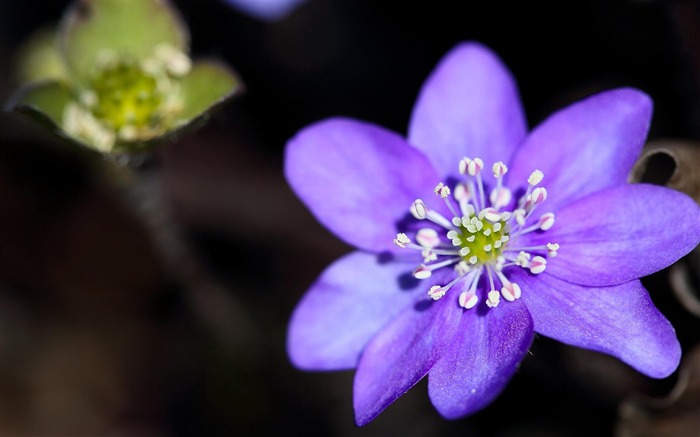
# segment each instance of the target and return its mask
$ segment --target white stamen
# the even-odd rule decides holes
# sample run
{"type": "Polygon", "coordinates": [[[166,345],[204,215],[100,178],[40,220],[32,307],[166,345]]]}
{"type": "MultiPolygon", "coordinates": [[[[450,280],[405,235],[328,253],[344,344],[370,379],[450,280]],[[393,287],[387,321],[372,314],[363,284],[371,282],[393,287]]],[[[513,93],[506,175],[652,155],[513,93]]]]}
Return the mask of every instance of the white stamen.
{"type": "Polygon", "coordinates": [[[472,197],[467,185],[463,183],[459,183],[454,187],[453,197],[460,202],[464,201],[468,201],[472,197]]]}
{"type": "Polygon", "coordinates": [[[542,187],[538,187],[533,190],[533,191],[531,195],[531,200],[535,206],[545,201],[547,197],[547,192],[546,188],[542,187]]]}
{"type": "Polygon", "coordinates": [[[425,279],[429,278],[432,274],[432,273],[431,269],[424,265],[421,265],[413,271],[413,276],[417,279],[425,279]]]}
{"type": "Polygon", "coordinates": [[[525,214],[526,214],[525,210],[521,209],[516,209],[513,213],[513,215],[518,225],[523,226],[525,225],[525,214]]]}
{"type": "Polygon", "coordinates": [[[481,233],[485,236],[487,236],[491,235],[492,231],[491,229],[486,229],[481,233]]]}
{"type": "Polygon", "coordinates": [[[502,295],[506,300],[511,302],[521,297],[521,289],[517,283],[510,282],[506,282],[500,291],[502,295]]]}
{"type": "Polygon", "coordinates": [[[488,298],[486,302],[487,306],[491,308],[498,306],[498,305],[500,301],[500,294],[499,292],[495,290],[491,290],[488,294],[488,298]]]}
{"type": "Polygon", "coordinates": [[[499,222],[496,223],[492,226],[494,232],[499,232],[502,228],[502,224],[499,222]]]}
{"type": "Polygon", "coordinates": [[[482,219],[486,218],[485,219],[493,223],[497,222],[501,219],[501,215],[497,212],[495,208],[489,207],[488,208],[484,208],[479,214],[479,218],[482,219]]]}
{"type": "Polygon", "coordinates": [[[484,166],[483,161],[479,158],[472,159],[465,157],[459,162],[459,170],[461,174],[467,174],[471,176],[474,176],[481,172],[484,166]]]}
{"type": "Polygon", "coordinates": [[[555,216],[553,213],[549,212],[544,214],[540,217],[540,218],[538,222],[539,229],[540,229],[544,231],[549,230],[553,225],[555,221],[555,216]]]}
{"type": "Polygon", "coordinates": [[[440,197],[444,199],[448,197],[450,195],[450,191],[449,187],[448,187],[441,182],[434,189],[435,194],[439,195],[440,197]]]}
{"type": "Polygon", "coordinates": [[[494,242],[494,248],[498,249],[502,246],[502,242],[499,240],[494,242]]]}
{"type": "Polygon", "coordinates": [[[539,274],[545,271],[547,262],[546,259],[540,256],[536,256],[530,261],[529,266],[530,272],[534,274],[539,274]]]}
{"type": "Polygon", "coordinates": [[[489,198],[493,207],[497,210],[509,204],[512,199],[512,192],[508,188],[502,187],[497,187],[491,191],[489,198]]]}
{"type": "Polygon", "coordinates": [[[464,257],[470,253],[470,249],[468,247],[464,247],[459,250],[459,255],[463,257],[464,257]]]}
{"type": "Polygon", "coordinates": [[[416,199],[411,206],[410,210],[413,216],[417,219],[421,220],[427,218],[427,209],[424,203],[421,199],[416,199]]]}
{"type": "Polygon", "coordinates": [[[520,251],[517,256],[515,263],[517,265],[526,268],[528,267],[530,263],[530,259],[531,255],[529,253],[522,251],[520,251]]]}
{"type": "Polygon", "coordinates": [[[475,158],[475,159],[470,161],[467,168],[467,171],[470,176],[475,176],[481,172],[484,166],[483,161],[479,158],[475,158]]]}
{"type": "Polygon", "coordinates": [[[506,261],[505,257],[501,255],[497,257],[496,263],[494,266],[494,270],[497,272],[503,271],[502,270],[506,261]]]}
{"type": "Polygon", "coordinates": [[[396,238],[392,242],[397,246],[401,248],[405,248],[407,244],[410,244],[410,240],[405,233],[398,233],[396,238]]]}
{"type": "Polygon", "coordinates": [[[469,258],[469,262],[472,264],[476,264],[478,260],[477,256],[475,255],[469,258]]]}
{"type": "Polygon", "coordinates": [[[465,239],[470,243],[475,241],[475,235],[472,235],[468,237],[465,239]]]}
{"type": "Polygon", "coordinates": [[[437,254],[431,249],[427,248],[422,251],[422,255],[425,263],[428,263],[437,260],[437,254]]]}
{"type": "Polygon", "coordinates": [[[471,267],[464,261],[460,261],[460,262],[456,264],[455,269],[456,273],[462,276],[468,273],[471,269],[471,267]]]}
{"type": "Polygon", "coordinates": [[[544,176],[542,171],[538,170],[534,170],[528,178],[528,182],[530,186],[535,186],[539,184],[543,179],[544,176]]]}
{"type": "Polygon", "coordinates": [[[483,248],[485,252],[490,252],[492,249],[492,245],[490,244],[488,244],[483,247],[483,248]]]}
{"type": "Polygon", "coordinates": [[[494,177],[499,178],[503,176],[507,173],[508,169],[506,165],[501,161],[497,161],[499,162],[494,163],[492,168],[494,176],[494,177]]]}
{"type": "Polygon", "coordinates": [[[429,289],[428,296],[432,298],[434,300],[438,300],[444,296],[446,294],[447,290],[443,287],[436,285],[434,285],[429,289]]]}
{"type": "Polygon", "coordinates": [[[474,307],[478,301],[478,298],[474,292],[463,291],[459,296],[458,301],[460,306],[466,309],[470,309],[474,307]]]}
{"type": "Polygon", "coordinates": [[[417,232],[416,236],[416,240],[422,247],[429,248],[434,248],[440,244],[440,239],[437,232],[431,228],[422,228],[417,232]]]}
{"type": "Polygon", "coordinates": [[[556,257],[560,246],[556,243],[547,243],[546,248],[547,246],[548,256],[553,258],[556,257]]]}

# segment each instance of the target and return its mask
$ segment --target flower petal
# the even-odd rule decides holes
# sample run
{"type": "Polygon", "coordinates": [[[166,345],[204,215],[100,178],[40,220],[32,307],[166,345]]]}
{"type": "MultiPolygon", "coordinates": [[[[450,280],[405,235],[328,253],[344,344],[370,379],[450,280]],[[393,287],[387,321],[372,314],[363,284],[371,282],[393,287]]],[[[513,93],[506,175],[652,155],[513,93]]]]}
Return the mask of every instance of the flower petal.
{"type": "Polygon", "coordinates": [[[654,185],[635,184],[621,186],[605,190],[587,197],[561,210],[557,215],[554,227],[547,232],[527,234],[519,238],[518,245],[526,246],[539,245],[554,242],[560,245],[559,254],[548,262],[546,272],[563,280],[583,285],[598,286],[616,285],[651,274],[670,265],[695,248],[700,241],[700,208],[691,198],[682,193],[654,185]]]}
{"type": "Polygon", "coordinates": [[[337,370],[354,368],[364,347],[372,336],[383,326],[400,312],[425,295],[416,293],[417,288],[424,291],[428,284],[412,282],[410,273],[416,264],[389,262],[377,255],[357,251],[340,258],[325,270],[304,296],[294,311],[290,322],[287,341],[287,350],[293,365],[308,370],[337,370]]]}
{"type": "Polygon", "coordinates": [[[434,406],[446,419],[456,419],[473,413],[485,407],[497,397],[516,371],[534,338],[533,322],[525,306],[520,301],[506,302],[484,315],[479,315],[477,311],[466,311],[461,320],[458,330],[449,347],[429,372],[429,395],[434,406]]]}
{"type": "Polygon", "coordinates": [[[416,198],[432,195],[432,188],[439,182],[439,178],[428,161],[420,152],[409,146],[399,135],[377,126],[353,120],[337,118],[322,121],[304,129],[289,142],[286,149],[285,172],[288,181],[296,193],[321,223],[349,244],[371,251],[392,251],[397,249],[391,242],[396,235],[398,222],[408,213],[410,205],[416,198]]]}
{"type": "Polygon", "coordinates": [[[375,337],[370,341],[360,360],[354,382],[354,399],[355,421],[358,426],[363,426],[371,421],[390,404],[424,377],[449,344],[454,335],[463,311],[453,299],[444,298],[436,302],[426,300],[417,303],[412,309],[405,311],[387,326],[375,337]]]}
{"type": "Polygon", "coordinates": [[[639,280],[635,280],[612,287],[586,287],[565,282],[546,273],[533,277],[518,271],[519,281],[522,291],[522,298],[533,318],[536,332],[567,344],[600,352],[614,356],[650,377],[661,378],[668,376],[677,368],[681,355],[681,348],[673,328],[669,322],[656,308],[639,280]]]}
{"type": "Polygon", "coordinates": [[[525,184],[529,175],[537,168],[544,173],[543,185],[548,188],[547,208],[554,212],[563,205],[605,188],[626,183],[628,175],[643,146],[651,120],[652,102],[646,94],[634,89],[617,89],[600,93],[573,104],[555,113],[534,129],[514,156],[508,177],[512,184],[525,184]]]}
{"type": "Polygon", "coordinates": [[[496,161],[509,161],[515,147],[525,138],[527,126],[515,81],[498,56],[485,46],[473,42],[459,44],[444,57],[423,85],[412,114],[409,129],[409,141],[427,155],[443,177],[458,174],[458,162],[464,156],[481,158],[490,167],[496,161]]]}

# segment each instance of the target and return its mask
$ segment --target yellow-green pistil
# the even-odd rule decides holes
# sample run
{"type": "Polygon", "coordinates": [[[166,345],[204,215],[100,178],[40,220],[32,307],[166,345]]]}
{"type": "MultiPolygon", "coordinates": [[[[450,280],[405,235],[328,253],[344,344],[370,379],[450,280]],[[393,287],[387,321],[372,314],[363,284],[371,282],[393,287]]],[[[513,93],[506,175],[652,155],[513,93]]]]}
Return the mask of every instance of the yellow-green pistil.
{"type": "Polygon", "coordinates": [[[463,260],[473,265],[478,265],[492,263],[502,254],[502,247],[509,239],[507,222],[497,219],[494,222],[474,216],[468,219],[464,218],[456,231],[450,231],[447,236],[451,239],[454,246],[459,247],[459,254],[463,260]]]}
{"type": "Polygon", "coordinates": [[[145,71],[135,62],[118,62],[100,71],[91,82],[91,89],[94,94],[94,101],[92,106],[93,114],[112,128],[117,131],[126,126],[130,126],[137,130],[145,128],[155,128],[164,118],[162,104],[165,98],[155,75],[145,71]]]}

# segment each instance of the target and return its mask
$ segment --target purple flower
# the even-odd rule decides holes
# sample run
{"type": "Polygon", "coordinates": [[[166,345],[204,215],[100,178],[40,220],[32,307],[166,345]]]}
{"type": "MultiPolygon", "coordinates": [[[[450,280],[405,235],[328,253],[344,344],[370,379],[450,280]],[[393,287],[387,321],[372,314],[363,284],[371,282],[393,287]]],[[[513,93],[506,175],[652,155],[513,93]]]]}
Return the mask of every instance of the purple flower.
{"type": "Polygon", "coordinates": [[[287,347],[294,366],[309,370],[357,369],[354,382],[355,422],[364,426],[427,374],[430,400],[444,418],[455,419],[476,412],[494,400],[514,374],[537,333],[571,345],[611,354],[649,377],[664,378],[676,369],[682,353],[672,325],[654,306],[639,278],[664,268],[692,250],[700,240],[700,208],[685,194],[657,186],[627,183],[627,176],[644,143],[652,115],[652,102],[642,91],[624,88],[600,93],[558,111],[529,133],[514,80],[496,55],[482,45],[464,42],[447,54],[424,84],[412,114],[407,138],[372,124],[336,117],[304,128],[287,144],[285,170],[291,187],[323,225],[358,250],[338,260],[324,271],[299,303],[290,322],[287,347]]]}

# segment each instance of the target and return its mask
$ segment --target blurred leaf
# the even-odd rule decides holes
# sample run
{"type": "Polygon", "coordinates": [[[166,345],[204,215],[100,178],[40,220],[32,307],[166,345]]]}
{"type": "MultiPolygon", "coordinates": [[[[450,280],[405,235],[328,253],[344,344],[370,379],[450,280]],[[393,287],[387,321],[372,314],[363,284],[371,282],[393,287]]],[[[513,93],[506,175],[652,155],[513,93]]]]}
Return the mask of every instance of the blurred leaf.
{"type": "Polygon", "coordinates": [[[16,69],[15,75],[18,83],[23,84],[45,80],[67,80],[67,73],[64,64],[56,45],[56,31],[55,27],[51,26],[36,30],[25,43],[17,50],[16,69]]]}
{"type": "Polygon", "coordinates": [[[74,100],[70,90],[62,82],[54,81],[45,81],[28,85],[22,88],[12,97],[7,106],[6,109],[25,113],[42,122],[48,123],[54,127],[59,129],[62,124],[64,110],[67,104],[74,100]]]}
{"type": "Polygon", "coordinates": [[[182,100],[183,109],[178,117],[177,124],[181,125],[189,123],[217,105],[243,90],[243,85],[239,78],[225,65],[216,61],[199,61],[193,64],[192,69],[182,80],[180,84],[180,92],[182,100]]]}
{"type": "Polygon", "coordinates": [[[69,67],[81,82],[85,83],[88,79],[101,51],[106,50],[111,51],[120,56],[131,56],[137,59],[142,59],[153,55],[154,49],[161,44],[169,45],[186,53],[188,51],[189,37],[188,31],[177,11],[173,8],[167,0],[76,0],[64,16],[59,33],[60,44],[69,67]]]}

